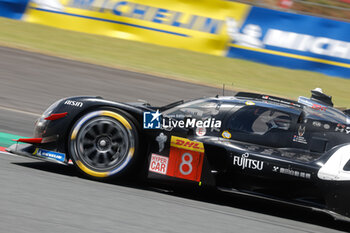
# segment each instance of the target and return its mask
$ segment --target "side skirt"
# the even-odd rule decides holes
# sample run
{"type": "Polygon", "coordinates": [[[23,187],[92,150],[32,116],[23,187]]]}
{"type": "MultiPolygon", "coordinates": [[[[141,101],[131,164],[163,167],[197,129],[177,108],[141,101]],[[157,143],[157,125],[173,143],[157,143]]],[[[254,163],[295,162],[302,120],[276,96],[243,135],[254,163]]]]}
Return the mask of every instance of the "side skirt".
{"type": "Polygon", "coordinates": [[[218,190],[223,192],[236,194],[251,197],[257,198],[265,200],[294,206],[298,207],[311,209],[311,210],[319,212],[325,213],[331,216],[336,220],[338,220],[350,222],[350,218],[347,217],[334,212],[329,210],[324,209],[320,206],[314,206],[309,204],[305,204],[305,205],[291,201],[288,201],[268,196],[261,194],[245,191],[241,191],[236,189],[232,189],[223,187],[217,187],[218,190]]]}

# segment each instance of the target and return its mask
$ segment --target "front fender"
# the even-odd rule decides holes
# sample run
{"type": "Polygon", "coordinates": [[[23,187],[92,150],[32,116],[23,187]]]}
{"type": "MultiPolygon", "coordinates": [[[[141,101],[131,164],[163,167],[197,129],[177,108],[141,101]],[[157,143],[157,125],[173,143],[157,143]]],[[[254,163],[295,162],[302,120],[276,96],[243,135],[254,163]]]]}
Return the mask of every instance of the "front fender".
{"type": "Polygon", "coordinates": [[[124,111],[133,116],[136,121],[135,124],[142,124],[143,113],[147,108],[145,107],[135,106],[122,103],[105,100],[103,98],[94,96],[80,96],[76,97],[72,97],[61,99],[48,108],[40,118],[36,122],[34,137],[37,138],[43,138],[44,144],[40,146],[49,149],[53,149],[66,154],[66,140],[71,128],[78,118],[79,118],[86,113],[95,109],[103,107],[110,107],[124,111]],[[53,114],[57,114],[59,113],[67,113],[64,117],[53,120],[46,120],[46,118],[53,114]]]}

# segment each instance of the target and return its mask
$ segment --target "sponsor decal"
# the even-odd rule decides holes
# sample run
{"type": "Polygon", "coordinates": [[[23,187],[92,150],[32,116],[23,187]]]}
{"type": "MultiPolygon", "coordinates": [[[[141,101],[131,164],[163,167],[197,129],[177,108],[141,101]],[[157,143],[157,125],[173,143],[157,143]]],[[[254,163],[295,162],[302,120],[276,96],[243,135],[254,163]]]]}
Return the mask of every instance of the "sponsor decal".
{"type": "Polygon", "coordinates": [[[194,108],[182,108],[181,111],[185,114],[186,114],[197,117],[202,117],[203,115],[203,110],[201,110],[194,108]]]}
{"type": "Polygon", "coordinates": [[[243,170],[246,168],[256,170],[262,170],[263,168],[264,162],[262,161],[251,159],[249,157],[250,154],[249,153],[245,153],[240,156],[234,156],[233,159],[233,165],[241,167],[242,171],[243,170]]]}
{"type": "Polygon", "coordinates": [[[57,152],[49,151],[44,149],[36,148],[36,149],[33,154],[34,155],[41,157],[52,159],[53,159],[60,162],[64,162],[65,160],[65,155],[66,154],[57,152]]]}
{"type": "Polygon", "coordinates": [[[273,165],[273,170],[271,171],[276,172],[278,172],[279,168],[280,167],[274,166],[273,165]]]}
{"type": "Polygon", "coordinates": [[[251,105],[255,105],[255,103],[251,101],[246,101],[245,104],[251,106],[251,105]]]}
{"type": "Polygon", "coordinates": [[[210,129],[210,132],[215,132],[213,131],[217,132],[220,132],[220,128],[218,128],[214,127],[210,129]]]}
{"type": "Polygon", "coordinates": [[[282,156],[290,158],[294,157],[296,154],[295,152],[282,151],[281,155],[282,153],[282,156]]]}
{"type": "Polygon", "coordinates": [[[247,149],[250,151],[255,151],[260,149],[260,147],[254,145],[251,145],[247,146],[247,149]]]}
{"type": "Polygon", "coordinates": [[[160,114],[158,109],[156,112],[144,112],[143,117],[143,128],[146,129],[160,129],[161,127],[161,112],[160,114]]]}
{"type": "Polygon", "coordinates": [[[328,130],[329,128],[330,130],[330,125],[328,124],[324,124],[324,129],[328,130]]]}
{"type": "Polygon", "coordinates": [[[301,105],[296,103],[292,102],[282,99],[275,98],[270,96],[262,96],[262,99],[269,100],[274,102],[283,104],[288,105],[299,107],[301,107],[301,105]]]}
{"type": "Polygon", "coordinates": [[[313,126],[317,127],[321,127],[322,126],[321,122],[317,121],[313,121],[312,124],[313,126]]]}
{"type": "Polygon", "coordinates": [[[300,96],[298,100],[298,102],[303,104],[307,106],[312,108],[313,109],[321,111],[326,111],[327,109],[327,107],[326,106],[315,103],[311,100],[308,98],[300,96]]]}
{"type": "Polygon", "coordinates": [[[298,98],[298,102],[307,106],[312,107],[313,103],[310,99],[306,97],[301,96],[298,98]]]}
{"type": "Polygon", "coordinates": [[[265,149],[261,152],[262,154],[271,155],[275,152],[274,149],[265,149]]]}
{"type": "Polygon", "coordinates": [[[313,104],[312,107],[312,109],[323,111],[326,111],[327,109],[327,107],[317,104],[313,104]]]}
{"type": "Polygon", "coordinates": [[[347,135],[348,134],[350,133],[350,127],[346,127],[345,131],[347,135]]]}
{"type": "Polygon", "coordinates": [[[305,128],[307,127],[303,126],[305,127],[299,126],[298,133],[298,134],[301,138],[305,133],[305,128]]]}
{"type": "Polygon", "coordinates": [[[293,137],[293,141],[296,142],[304,144],[307,144],[307,142],[305,138],[300,136],[294,135],[293,137]]]}
{"type": "Polygon", "coordinates": [[[168,166],[168,161],[169,159],[167,157],[155,154],[152,154],[151,159],[150,165],[148,170],[157,173],[166,175],[168,166]]]}
{"type": "Polygon", "coordinates": [[[205,136],[206,134],[206,128],[202,127],[200,127],[196,128],[196,132],[195,130],[197,136],[205,136]]]}
{"type": "Polygon", "coordinates": [[[230,139],[232,135],[231,134],[229,131],[225,130],[224,132],[223,130],[222,136],[223,138],[230,139]]]}
{"type": "Polygon", "coordinates": [[[162,152],[164,149],[164,145],[167,140],[167,136],[163,133],[160,133],[156,138],[157,143],[158,141],[158,146],[159,150],[157,151],[162,152]]]}
{"type": "Polygon", "coordinates": [[[273,166],[273,167],[272,171],[277,173],[284,174],[300,178],[309,179],[311,179],[311,174],[306,172],[298,171],[287,168],[277,167],[279,166],[273,166]]]}
{"type": "Polygon", "coordinates": [[[171,138],[171,144],[169,156],[169,161],[168,170],[166,175],[183,179],[199,182],[201,177],[204,157],[204,148],[203,143],[189,140],[189,139],[173,136],[171,138]]]}
{"type": "Polygon", "coordinates": [[[71,100],[67,100],[63,103],[66,105],[68,105],[76,107],[80,107],[80,109],[83,105],[83,103],[81,102],[71,100]]]}
{"type": "Polygon", "coordinates": [[[180,137],[172,136],[171,137],[171,147],[181,148],[184,149],[192,151],[203,152],[204,152],[204,147],[203,143],[195,141],[192,141],[188,139],[180,137]]]}
{"type": "Polygon", "coordinates": [[[350,132],[350,127],[342,124],[337,124],[336,129],[335,127],[335,132],[342,132],[340,133],[346,132],[344,133],[349,134],[350,132]]]}
{"type": "Polygon", "coordinates": [[[307,144],[307,142],[305,138],[303,137],[305,133],[305,129],[306,127],[299,126],[298,133],[298,135],[294,135],[293,137],[293,141],[296,142],[304,144],[307,144]]]}

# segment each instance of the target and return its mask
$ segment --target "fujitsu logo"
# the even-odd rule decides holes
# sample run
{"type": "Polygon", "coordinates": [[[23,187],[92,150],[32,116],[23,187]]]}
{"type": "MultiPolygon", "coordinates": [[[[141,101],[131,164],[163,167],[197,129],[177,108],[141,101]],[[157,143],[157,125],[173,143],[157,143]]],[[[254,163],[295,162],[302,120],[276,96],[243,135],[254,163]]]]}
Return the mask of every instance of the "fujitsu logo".
{"type": "Polygon", "coordinates": [[[234,156],[233,161],[233,165],[235,165],[241,167],[243,171],[246,167],[247,168],[255,170],[262,170],[263,168],[264,162],[262,161],[251,159],[249,157],[249,153],[245,153],[240,156],[242,157],[236,156],[234,156]]]}

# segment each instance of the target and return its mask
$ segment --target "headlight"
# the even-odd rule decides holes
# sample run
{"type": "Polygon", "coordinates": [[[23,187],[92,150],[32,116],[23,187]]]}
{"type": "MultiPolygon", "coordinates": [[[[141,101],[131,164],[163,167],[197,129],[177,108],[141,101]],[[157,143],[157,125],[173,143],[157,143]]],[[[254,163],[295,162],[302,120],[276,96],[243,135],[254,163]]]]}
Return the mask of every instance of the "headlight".
{"type": "Polygon", "coordinates": [[[52,112],[59,104],[63,99],[61,99],[57,101],[47,108],[40,118],[44,119],[45,118],[49,116],[52,112]]]}
{"type": "Polygon", "coordinates": [[[47,108],[40,118],[37,119],[35,126],[35,134],[34,132],[35,137],[43,137],[41,136],[45,133],[48,122],[48,121],[44,119],[49,116],[50,116],[53,111],[59,104],[63,99],[60,99],[47,108]]]}

